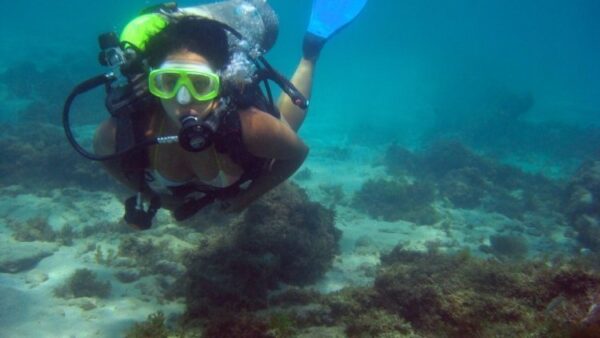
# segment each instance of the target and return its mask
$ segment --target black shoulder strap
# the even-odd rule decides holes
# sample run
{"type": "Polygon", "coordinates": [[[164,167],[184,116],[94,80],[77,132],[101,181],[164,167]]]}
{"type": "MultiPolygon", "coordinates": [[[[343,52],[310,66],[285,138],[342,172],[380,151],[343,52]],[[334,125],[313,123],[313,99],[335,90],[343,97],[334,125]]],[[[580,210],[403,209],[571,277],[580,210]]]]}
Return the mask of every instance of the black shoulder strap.
{"type": "MultiPolygon", "coordinates": [[[[161,202],[160,198],[148,185],[145,178],[145,170],[149,164],[149,160],[146,147],[131,152],[126,156],[121,156],[119,165],[127,180],[133,183],[137,188],[137,193],[129,198],[125,201],[125,211],[124,218],[127,223],[141,230],[145,230],[150,228],[152,224],[152,220],[158,210],[161,206],[161,202]],[[144,209],[142,198],[142,193],[151,196],[148,208],[144,209]]],[[[116,150],[120,151],[140,142],[144,139],[144,127],[145,123],[139,123],[143,121],[145,112],[136,111],[128,114],[124,114],[114,117],[117,119],[116,140],[116,150]]]]}
{"type": "MultiPolygon", "coordinates": [[[[144,137],[144,123],[140,123],[144,117],[142,116],[143,112],[134,112],[126,115],[117,116],[116,143],[116,150],[120,151],[128,148],[143,141],[144,137]]],[[[149,159],[147,153],[147,148],[141,148],[130,153],[120,159],[120,165],[121,169],[127,178],[138,187],[138,191],[142,192],[146,192],[148,188],[144,178],[144,170],[149,166],[149,159]]]]}

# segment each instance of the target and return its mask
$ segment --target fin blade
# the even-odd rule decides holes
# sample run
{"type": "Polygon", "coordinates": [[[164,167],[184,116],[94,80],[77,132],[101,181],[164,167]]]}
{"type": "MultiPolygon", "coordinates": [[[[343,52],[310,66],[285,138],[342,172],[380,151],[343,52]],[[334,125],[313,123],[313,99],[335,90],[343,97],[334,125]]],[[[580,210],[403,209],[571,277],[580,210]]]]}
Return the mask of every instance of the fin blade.
{"type": "Polygon", "coordinates": [[[368,1],[366,0],[313,0],[312,10],[309,25],[307,31],[317,36],[327,39],[342,28],[354,20],[363,9],[368,1]]]}

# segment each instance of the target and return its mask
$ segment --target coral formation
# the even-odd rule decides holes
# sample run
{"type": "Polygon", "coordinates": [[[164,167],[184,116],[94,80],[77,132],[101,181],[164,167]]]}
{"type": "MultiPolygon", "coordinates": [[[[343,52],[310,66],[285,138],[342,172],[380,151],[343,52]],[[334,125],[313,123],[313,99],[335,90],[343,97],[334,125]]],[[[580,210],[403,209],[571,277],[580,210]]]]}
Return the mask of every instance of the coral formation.
{"type": "Polygon", "coordinates": [[[328,305],[330,315],[336,323],[347,325],[346,333],[351,337],[415,335],[420,336],[469,337],[520,336],[544,337],[551,336],[569,336],[588,328],[581,321],[591,316],[587,311],[594,301],[594,295],[600,291],[600,274],[589,270],[577,264],[565,262],[555,266],[542,262],[503,263],[499,261],[478,259],[465,252],[450,254],[431,252],[426,253],[407,251],[398,246],[389,255],[384,255],[373,288],[363,288],[345,289],[337,293],[325,296],[323,302],[328,305]],[[570,311],[568,317],[562,309],[570,311]]]}
{"type": "Polygon", "coordinates": [[[432,224],[438,221],[439,217],[431,204],[434,200],[435,196],[435,189],[433,185],[428,182],[424,182],[418,181],[411,184],[402,182],[397,180],[388,180],[380,179],[378,180],[369,180],[364,183],[359,191],[355,193],[353,200],[353,204],[356,208],[365,212],[375,218],[381,218],[387,221],[396,221],[400,219],[413,222],[420,224],[432,224]]]}
{"type": "Polygon", "coordinates": [[[54,242],[57,236],[52,227],[48,224],[47,219],[40,217],[36,217],[24,222],[17,222],[13,221],[8,223],[8,227],[13,231],[13,237],[18,241],[28,242],[35,241],[54,242]]]}
{"type": "MultiPolygon", "coordinates": [[[[300,288],[292,288],[272,295],[269,299],[269,308],[261,311],[241,310],[231,303],[207,305],[205,316],[188,318],[193,322],[182,327],[182,336],[225,337],[303,337],[310,331],[314,337],[323,328],[343,327],[347,337],[541,337],[596,337],[600,331],[600,298],[600,272],[590,269],[592,261],[597,262],[597,257],[564,261],[504,261],[477,258],[464,251],[446,254],[436,251],[423,252],[407,251],[398,245],[391,253],[384,255],[373,286],[346,288],[334,293],[324,295],[300,288]]],[[[152,324],[150,320],[144,326],[157,325],[158,332],[165,330],[164,318],[152,324]]]]}
{"type": "Polygon", "coordinates": [[[531,92],[514,90],[505,86],[490,82],[481,83],[475,88],[470,88],[470,92],[466,95],[462,95],[458,100],[452,96],[441,96],[435,110],[436,116],[435,124],[430,132],[433,135],[453,135],[471,145],[477,144],[482,145],[497,145],[515,131],[514,126],[521,124],[519,118],[528,112],[535,104],[535,100],[531,92]]]}
{"type": "Polygon", "coordinates": [[[0,124],[0,150],[5,158],[10,158],[12,161],[0,161],[0,187],[18,184],[37,190],[77,186],[87,190],[107,190],[120,191],[116,184],[100,166],[99,164],[85,159],[76,153],[64,139],[64,131],[56,126],[38,123],[27,123],[13,126],[6,124],[0,124]]]}
{"type": "Polygon", "coordinates": [[[128,330],[125,336],[127,338],[165,338],[169,337],[169,331],[165,323],[165,315],[161,312],[155,312],[157,313],[150,314],[145,322],[140,323],[136,323],[133,327],[128,330]]]}
{"type": "Polygon", "coordinates": [[[286,184],[279,187],[251,206],[240,220],[231,226],[223,235],[212,238],[187,259],[188,274],[186,279],[187,291],[187,314],[192,317],[204,317],[212,314],[216,308],[233,309],[256,309],[266,306],[268,291],[277,288],[280,283],[295,285],[306,285],[313,282],[328,270],[338,250],[337,244],[342,232],[334,227],[334,215],[332,211],[308,200],[306,193],[293,184],[286,184]]]}
{"type": "Polygon", "coordinates": [[[594,154],[600,141],[599,127],[583,126],[560,122],[533,122],[524,118],[535,105],[536,99],[531,91],[511,88],[490,79],[480,79],[476,76],[465,82],[449,84],[446,92],[441,89],[438,102],[434,102],[435,123],[424,135],[424,142],[434,142],[438,139],[452,137],[473,148],[488,151],[501,156],[505,155],[527,159],[534,154],[564,164],[565,160],[586,158],[594,154]],[[460,95],[456,97],[457,88],[463,88],[460,95]]]}
{"type": "Polygon", "coordinates": [[[501,164],[494,160],[476,154],[458,141],[449,139],[435,142],[423,151],[418,153],[412,153],[395,145],[389,147],[384,160],[388,173],[395,175],[403,174],[413,176],[419,182],[426,182],[431,185],[439,192],[438,197],[454,207],[470,209],[481,208],[488,211],[501,213],[511,218],[522,219],[527,213],[539,211],[547,211],[552,212],[558,210],[561,203],[560,196],[563,188],[561,182],[553,181],[542,176],[525,173],[516,168],[501,164]]]}
{"type": "Polygon", "coordinates": [[[270,337],[268,334],[269,329],[268,320],[258,317],[254,314],[246,311],[234,312],[225,312],[217,309],[215,313],[211,316],[212,319],[205,325],[202,336],[208,338],[234,337],[247,338],[266,338],[270,337]]]}
{"type": "Polygon", "coordinates": [[[18,241],[27,242],[37,241],[48,242],[56,242],[65,245],[72,245],[74,238],[78,235],[70,225],[64,225],[60,230],[56,231],[49,225],[47,219],[43,217],[37,217],[21,222],[12,220],[8,222],[8,226],[13,232],[13,238],[18,241]]]}
{"type": "Polygon", "coordinates": [[[294,179],[302,181],[311,179],[313,174],[311,169],[307,167],[306,167],[294,174],[294,179]]]}
{"type": "Polygon", "coordinates": [[[324,197],[322,198],[321,202],[331,207],[332,209],[336,205],[344,203],[346,198],[342,185],[338,184],[323,184],[319,186],[319,190],[323,193],[324,197]]]}
{"type": "Polygon", "coordinates": [[[490,248],[489,252],[501,258],[520,259],[525,258],[528,252],[528,247],[527,240],[525,237],[518,235],[494,235],[490,237],[490,248]]]}
{"type": "Polygon", "coordinates": [[[366,312],[360,313],[358,317],[347,325],[346,332],[349,337],[357,337],[361,338],[376,337],[405,337],[412,334],[412,327],[403,318],[396,314],[380,309],[371,309],[366,312]]]}
{"type": "Polygon", "coordinates": [[[178,287],[176,280],[182,277],[185,272],[185,268],[181,263],[181,257],[172,250],[168,244],[168,240],[157,241],[150,239],[141,239],[134,235],[122,237],[117,252],[112,254],[109,249],[106,256],[106,263],[109,265],[115,265],[121,269],[116,271],[115,276],[124,282],[132,282],[144,276],[155,275],[160,279],[159,284],[164,294],[162,296],[169,298],[179,296],[182,291],[177,289],[178,287]]]}
{"type": "MultiPolygon", "coordinates": [[[[17,113],[19,122],[36,122],[56,124],[60,124],[60,119],[56,117],[56,113],[60,111],[67,94],[64,89],[73,88],[76,83],[75,77],[86,72],[87,67],[81,56],[65,55],[63,60],[59,60],[54,64],[49,65],[43,69],[38,68],[40,62],[28,61],[19,62],[8,66],[0,75],[0,83],[6,86],[10,99],[18,99],[30,102],[28,106],[17,113]],[[82,69],[73,70],[77,67],[82,69]]],[[[78,116],[78,121],[87,123],[100,120],[98,115],[104,114],[103,101],[91,96],[82,97],[82,106],[88,107],[88,112],[95,111],[99,113],[85,116],[78,116]]]]}
{"type": "Polygon", "coordinates": [[[418,168],[422,166],[419,157],[396,143],[392,143],[387,149],[385,155],[382,160],[382,164],[386,167],[389,173],[394,176],[400,176],[408,174],[411,175],[416,175],[418,172],[418,168]]]}
{"type": "Polygon", "coordinates": [[[64,285],[57,287],[54,291],[55,296],[62,298],[70,298],[89,297],[106,298],[110,296],[111,288],[111,283],[108,281],[103,282],[98,279],[96,273],[88,269],[84,268],[82,269],[77,269],[68,279],[64,285]]]}
{"type": "Polygon", "coordinates": [[[564,211],[567,216],[569,223],[577,232],[577,238],[581,245],[596,252],[600,251],[600,160],[585,162],[570,181],[564,196],[564,211]]]}

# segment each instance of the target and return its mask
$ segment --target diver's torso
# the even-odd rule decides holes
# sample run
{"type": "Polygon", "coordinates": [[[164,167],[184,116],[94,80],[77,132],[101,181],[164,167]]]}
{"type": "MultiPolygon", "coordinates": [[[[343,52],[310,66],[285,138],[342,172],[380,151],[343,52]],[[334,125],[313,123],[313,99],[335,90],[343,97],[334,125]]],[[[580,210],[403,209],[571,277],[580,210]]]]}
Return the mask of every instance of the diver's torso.
{"type": "MultiPolygon", "coordinates": [[[[180,185],[197,183],[199,185],[206,185],[216,188],[224,188],[229,186],[236,182],[243,173],[243,168],[234,162],[227,153],[221,153],[216,150],[214,144],[201,152],[189,152],[185,150],[177,143],[171,144],[164,144],[153,146],[148,149],[149,166],[148,171],[161,176],[167,180],[173,182],[179,182],[180,185]]],[[[163,121],[158,121],[152,124],[150,132],[156,136],[174,135],[175,130],[161,130],[163,121]]]]}
{"type": "Polygon", "coordinates": [[[177,144],[157,145],[149,152],[150,160],[150,169],[155,170],[168,180],[176,182],[189,182],[198,181],[205,184],[209,184],[220,178],[237,178],[234,180],[228,179],[222,184],[215,184],[211,186],[219,188],[227,187],[235,182],[243,173],[243,169],[230,158],[229,155],[220,153],[212,146],[201,152],[195,153],[188,152],[183,149],[177,144]]]}

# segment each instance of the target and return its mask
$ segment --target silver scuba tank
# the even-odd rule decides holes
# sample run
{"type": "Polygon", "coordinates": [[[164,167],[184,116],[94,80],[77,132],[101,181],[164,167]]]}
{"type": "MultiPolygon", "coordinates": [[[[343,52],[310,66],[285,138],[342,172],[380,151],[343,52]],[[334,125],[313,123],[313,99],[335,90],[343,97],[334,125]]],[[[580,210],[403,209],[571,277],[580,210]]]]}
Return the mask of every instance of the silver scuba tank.
{"type": "MultiPolygon", "coordinates": [[[[261,54],[267,52],[275,43],[278,33],[278,17],[266,0],[230,0],[226,1],[218,2],[189,7],[180,8],[181,15],[195,15],[208,18],[225,24],[233,28],[242,34],[248,46],[242,46],[251,50],[255,50],[261,54]]],[[[236,41],[229,41],[235,45],[236,41]]]]}

